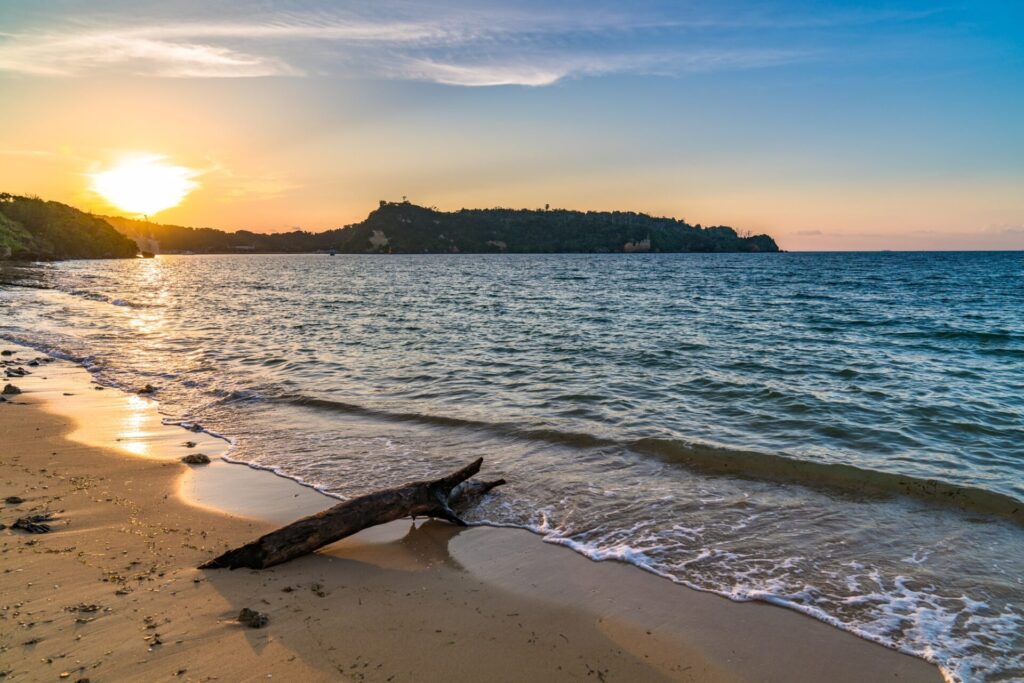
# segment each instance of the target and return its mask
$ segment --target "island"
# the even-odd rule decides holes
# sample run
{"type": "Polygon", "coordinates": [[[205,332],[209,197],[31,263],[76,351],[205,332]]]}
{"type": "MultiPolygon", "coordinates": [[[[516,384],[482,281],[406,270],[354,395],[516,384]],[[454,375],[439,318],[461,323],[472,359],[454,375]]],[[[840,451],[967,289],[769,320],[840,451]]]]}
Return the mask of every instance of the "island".
{"type": "Polygon", "coordinates": [[[391,254],[524,253],[670,253],[693,252],[779,252],[779,248],[771,236],[741,234],[729,226],[701,227],[679,219],[626,211],[582,211],[562,209],[513,209],[509,208],[465,209],[447,212],[405,201],[383,201],[361,222],[319,232],[301,231],[258,233],[246,230],[229,232],[212,228],[193,228],[114,216],[94,216],[56,202],[5,194],[0,196],[0,257],[24,259],[131,257],[138,254],[311,253],[391,254]]]}
{"type": "Polygon", "coordinates": [[[210,228],[189,228],[114,217],[106,218],[120,231],[136,240],[142,249],[159,253],[283,253],[333,251],[340,253],[581,253],[664,252],[779,252],[778,246],[769,235],[740,235],[732,227],[703,227],[672,218],[655,217],[635,212],[607,212],[558,209],[463,209],[449,213],[404,201],[383,201],[361,222],[322,232],[296,231],[266,234],[247,231],[226,232],[210,228]]]}

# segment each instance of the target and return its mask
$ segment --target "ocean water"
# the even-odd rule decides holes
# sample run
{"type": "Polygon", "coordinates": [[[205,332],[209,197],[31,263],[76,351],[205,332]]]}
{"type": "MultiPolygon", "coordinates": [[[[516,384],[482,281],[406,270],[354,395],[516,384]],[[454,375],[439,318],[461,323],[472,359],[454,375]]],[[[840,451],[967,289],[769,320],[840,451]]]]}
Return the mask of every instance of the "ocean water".
{"type": "Polygon", "coordinates": [[[290,476],[342,497],[442,472],[483,455],[486,473],[511,481],[467,517],[473,522],[523,527],[594,558],[627,561],[676,582],[739,600],[757,599],[783,605],[938,664],[952,681],[1024,680],[1024,253],[917,254],[345,256],[163,256],[152,260],[72,262],[8,268],[0,279],[48,288],[0,286],[0,337],[80,361],[102,382],[131,389],[150,382],[169,420],[195,420],[235,442],[229,457],[290,476]]]}

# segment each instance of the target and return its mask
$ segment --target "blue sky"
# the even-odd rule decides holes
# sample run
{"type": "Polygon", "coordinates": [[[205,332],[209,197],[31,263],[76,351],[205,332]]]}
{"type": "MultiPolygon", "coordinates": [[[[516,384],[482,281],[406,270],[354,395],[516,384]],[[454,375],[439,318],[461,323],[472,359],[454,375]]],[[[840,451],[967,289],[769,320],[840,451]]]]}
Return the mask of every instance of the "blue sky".
{"type": "Polygon", "coordinates": [[[159,220],[265,230],[293,227],[326,228],[357,220],[381,198],[401,196],[442,208],[493,205],[639,210],[770,233],[792,249],[955,248],[1024,248],[1024,3],[683,2],[619,3],[262,2],[0,2],[0,90],[9,104],[0,136],[0,185],[102,209],[80,181],[89,170],[128,152],[154,153],[195,170],[199,190],[159,220]]]}

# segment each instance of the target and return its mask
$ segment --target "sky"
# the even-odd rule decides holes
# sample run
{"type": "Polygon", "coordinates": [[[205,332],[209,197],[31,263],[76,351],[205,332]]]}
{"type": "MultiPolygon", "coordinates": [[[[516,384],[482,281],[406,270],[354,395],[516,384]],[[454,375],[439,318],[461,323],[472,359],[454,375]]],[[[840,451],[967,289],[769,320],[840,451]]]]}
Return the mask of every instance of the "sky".
{"type": "Polygon", "coordinates": [[[771,235],[788,250],[1024,249],[1024,1],[933,2],[534,2],[256,1],[0,0],[0,191],[40,195],[99,213],[124,213],[95,191],[94,177],[140,155],[167,165],[187,181],[180,204],[149,216],[157,222],[263,231],[328,229],[359,221],[383,199],[411,201],[445,210],[489,206],[639,211],[771,235]]]}

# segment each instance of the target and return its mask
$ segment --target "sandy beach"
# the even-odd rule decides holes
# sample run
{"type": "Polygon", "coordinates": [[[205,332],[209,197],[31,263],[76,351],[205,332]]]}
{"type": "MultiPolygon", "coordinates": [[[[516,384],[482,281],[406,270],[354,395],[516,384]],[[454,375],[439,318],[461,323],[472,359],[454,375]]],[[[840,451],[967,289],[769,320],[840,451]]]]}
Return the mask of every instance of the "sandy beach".
{"type": "Polygon", "coordinates": [[[221,460],[229,446],[224,440],[161,423],[156,402],[112,388],[97,389],[86,370],[61,360],[25,366],[40,355],[32,350],[5,345],[32,375],[8,380],[23,390],[0,406],[0,497],[17,496],[24,501],[2,505],[0,540],[0,670],[7,681],[258,680],[449,681],[589,680],[607,681],[942,681],[936,667],[788,610],[758,603],[739,603],[688,589],[620,562],[594,562],[524,531],[483,527],[460,529],[440,522],[404,520],[362,533],[308,557],[265,571],[200,571],[196,565],[277,525],[335,503],[333,499],[278,476],[221,460]],[[56,514],[50,534],[30,534],[9,529],[17,517],[45,511],[56,514]],[[254,630],[235,620],[245,606],[267,614],[270,623],[254,630]],[[212,464],[192,467],[178,462],[191,451],[209,454],[212,464]]]}

